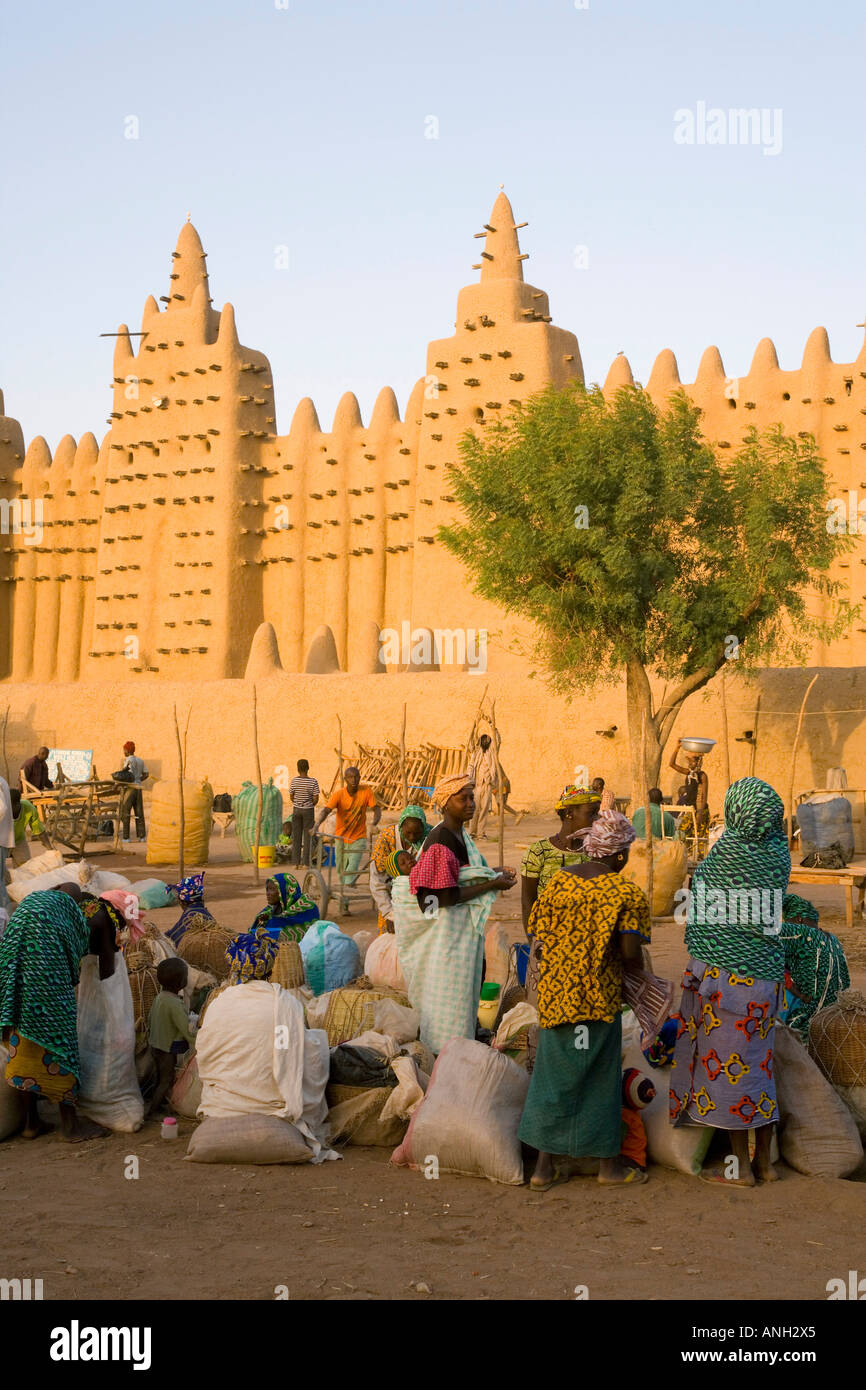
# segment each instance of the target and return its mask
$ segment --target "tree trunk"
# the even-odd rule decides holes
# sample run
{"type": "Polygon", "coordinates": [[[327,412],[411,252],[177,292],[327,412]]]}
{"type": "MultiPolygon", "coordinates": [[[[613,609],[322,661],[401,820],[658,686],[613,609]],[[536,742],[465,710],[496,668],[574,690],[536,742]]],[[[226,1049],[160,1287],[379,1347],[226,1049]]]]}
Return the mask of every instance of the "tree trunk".
{"type": "Polygon", "coordinates": [[[627,695],[628,729],[631,753],[632,786],[631,793],[631,814],[639,806],[646,805],[648,788],[658,785],[662,752],[662,748],[659,740],[657,720],[652,711],[652,693],[645,669],[636,657],[627,664],[627,695]]]}

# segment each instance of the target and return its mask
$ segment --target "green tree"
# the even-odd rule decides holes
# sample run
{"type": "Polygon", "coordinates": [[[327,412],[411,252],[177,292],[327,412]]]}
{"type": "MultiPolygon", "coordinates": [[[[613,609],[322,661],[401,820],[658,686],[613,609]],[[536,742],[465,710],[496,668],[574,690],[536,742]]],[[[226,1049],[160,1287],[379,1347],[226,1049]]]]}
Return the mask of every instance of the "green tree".
{"type": "Polygon", "coordinates": [[[683,701],[706,684],[735,652],[748,666],[805,660],[811,640],[842,634],[854,614],[826,574],[835,556],[852,543],[828,526],[827,481],[814,437],[789,438],[778,425],[761,433],[751,428],[737,453],[717,450],[700,433],[700,410],[680,391],[660,411],[640,387],[622,388],[610,400],[598,389],[570,383],[565,389],[547,388],[480,435],[468,433],[461,442],[461,462],[450,468],[452,487],[464,517],[439,531],[441,541],[466,565],[477,592],[507,612],[533,621],[536,637],[532,653],[555,688],[570,693],[625,676],[634,795],[658,782],[662,753],[683,701]],[[651,676],[666,682],[655,704],[651,676]],[[640,757],[644,725],[647,755],[640,757]]]}

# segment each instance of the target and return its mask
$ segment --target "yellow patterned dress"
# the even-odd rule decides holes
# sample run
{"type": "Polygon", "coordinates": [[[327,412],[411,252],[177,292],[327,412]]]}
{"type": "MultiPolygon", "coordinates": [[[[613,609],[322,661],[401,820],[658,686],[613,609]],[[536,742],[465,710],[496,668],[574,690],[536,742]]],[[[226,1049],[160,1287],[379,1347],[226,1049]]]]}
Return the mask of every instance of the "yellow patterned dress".
{"type": "Polygon", "coordinates": [[[536,941],[539,964],[538,1001],[540,1027],[538,1049],[520,1129],[521,1141],[551,1154],[605,1158],[618,1155],[621,1144],[621,1031],[622,975],[619,935],[632,932],[648,944],[650,937],[648,904],[641,889],[612,872],[586,878],[561,870],[554,875],[531,911],[530,933],[536,941]]]}

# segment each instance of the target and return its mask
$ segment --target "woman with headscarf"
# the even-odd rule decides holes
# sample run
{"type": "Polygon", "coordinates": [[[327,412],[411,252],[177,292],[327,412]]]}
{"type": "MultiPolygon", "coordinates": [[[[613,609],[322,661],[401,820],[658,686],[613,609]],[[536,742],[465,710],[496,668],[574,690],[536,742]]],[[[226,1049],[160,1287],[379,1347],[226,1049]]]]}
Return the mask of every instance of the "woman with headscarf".
{"type": "Polygon", "coordinates": [[[649,908],[641,888],[619,877],[636,834],[627,819],[615,809],[601,810],[581,841],[588,860],[556,871],[531,911],[528,929],[537,942],[539,1035],[537,1052],[519,1132],[522,1141],[539,1151],[530,1189],[543,1192],[567,1178],[567,1170],[556,1159],[588,1157],[600,1159],[599,1182],[608,1186],[646,1181],[646,1172],[620,1159],[621,1143],[622,1032],[621,1017],[624,969],[640,969],[643,943],[650,940],[649,908]]]}
{"type": "Polygon", "coordinates": [[[470,775],[466,773],[443,779],[434,789],[433,802],[442,814],[442,822],[430,832],[409,877],[396,877],[391,886],[399,959],[412,1006],[420,1013],[420,1038],[437,1054],[451,1037],[474,1037],[484,960],[484,928],[497,893],[513,887],[517,879],[513,870],[494,871],[487,865],[465,828],[474,814],[474,786],[470,775]]]}
{"type": "Polygon", "coordinates": [[[834,1003],[839,993],[850,986],[848,966],[842,945],[835,935],[819,928],[819,912],[811,902],[795,894],[786,894],[783,900],[781,941],[783,946],[787,988],[793,999],[784,1016],[785,1025],[798,1034],[807,1043],[811,1021],[816,1013],[834,1003]]]}
{"type": "Polygon", "coordinates": [[[298,998],[270,980],[281,942],[262,926],[233,940],[225,952],[230,967],[227,985],[209,1001],[196,1036],[197,1065],[202,1084],[202,1097],[199,1115],[208,1118],[227,1118],[242,1115],[268,1115],[288,1120],[303,1135],[311,1151],[311,1162],[337,1157],[326,1145],[327,1104],[324,1096],[329,1074],[330,1053],[327,1032],[306,1028],[304,1009],[298,998]]]}
{"type": "Polygon", "coordinates": [[[175,892],[182,906],[181,914],[176,923],[165,933],[174,946],[178,947],[183,936],[188,929],[193,926],[208,925],[216,920],[205,906],[203,894],[204,871],[184,877],[180,883],[167,886],[175,892]]]}
{"type": "Polygon", "coordinates": [[[291,940],[300,942],[309,926],[319,920],[320,914],[317,905],[303,894],[297,881],[292,874],[278,873],[266,880],[267,906],[258,913],[251,927],[252,934],[262,927],[275,937],[282,934],[291,940]]]}
{"type": "Polygon", "coordinates": [[[38,1119],[37,1101],[41,1098],[58,1103],[62,1137],[70,1143],[104,1135],[104,1129],[76,1114],[81,1080],[75,988],[79,979],[80,963],[85,954],[99,955],[101,979],[113,974],[114,919],[110,905],[82,894],[76,885],[63,885],[61,890],[32,891],[14,911],[0,943],[0,1029],[10,1051],[4,1080],[21,1094],[24,1124],[22,1137],[36,1138],[54,1128],[38,1119]]]}
{"type": "Polygon", "coordinates": [[[393,913],[391,898],[391,881],[396,875],[389,871],[389,863],[393,868],[392,856],[403,851],[409,852],[414,862],[431,828],[427,822],[424,810],[420,805],[410,804],[401,812],[396,825],[386,827],[378,838],[369,871],[370,890],[378,911],[378,932],[394,932],[393,913]]]}
{"type": "Polygon", "coordinates": [[[770,1145],[777,1108],[773,1060],[773,1031],[784,993],[785,951],[781,937],[782,903],[790,872],[790,855],[783,822],[783,803],[773,788],[759,778],[748,777],[731,784],[724,801],[725,830],[693,874],[684,941],[691,955],[685,970],[670,1088],[671,1116],[674,1125],[699,1124],[728,1131],[729,1152],[737,1161],[735,1176],[727,1176],[727,1168],[710,1167],[701,1175],[705,1180],[749,1187],[777,1178],[770,1160],[770,1145]],[[757,1135],[754,1161],[749,1156],[749,1130],[757,1135]]]}

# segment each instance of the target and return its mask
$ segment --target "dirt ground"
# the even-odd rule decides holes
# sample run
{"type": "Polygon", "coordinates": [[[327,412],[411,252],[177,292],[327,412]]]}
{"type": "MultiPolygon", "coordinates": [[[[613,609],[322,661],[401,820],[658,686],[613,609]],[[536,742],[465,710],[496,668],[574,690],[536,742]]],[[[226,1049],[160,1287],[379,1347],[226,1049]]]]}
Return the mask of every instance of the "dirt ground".
{"type": "MultiPolygon", "coordinates": [[[[180,1141],[165,1143],[155,1120],[138,1132],[68,1147],[53,1135],[34,1142],[16,1139],[0,1144],[0,1205],[3,1276],[43,1278],[45,1299],[297,1299],[573,1299],[582,1287],[592,1299],[825,1300],[827,1280],[866,1269],[866,1165],[852,1181],[808,1179],[779,1164],[780,1182],[751,1191],[718,1189],[654,1166],[646,1186],[610,1191],[583,1177],[541,1195],[480,1180],[445,1176],[429,1181],[421,1173],[389,1167],[387,1149],[348,1147],[341,1161],[302,1167],[227,1167],[185,1163],[183,1157],[194,1122],[180,1120],[180,1141]],[[130,1155],[138,1159],[138,1178],[128,1178],[130,1155]]],[[[264,899],[252,881],[252,868],[237,864],[232,834],[212,839],[206,901],[220,921],[236,930],[246,929],[264,899]]],[[[866,932],[860,919],[846,932],[840,890],[809,890],[826,925],[843,937],[855,986],[866,988],[866,932]]],[[[685,958],[680,927],[660,927],[652,954],[657,973],[676,978],[685,958]]],[[[555,827],[553,819],[529,819],[506,834],[506,862],[518,868],[523,846],[555,827]]],[[[136,879],[169,871],[145,869],[142,847],[126,854],[95,859],[136,879]]],[[[500,898],[495,914],[520,936],[518,888],[500,898]]],[[[353,930],[375,926],[373,912],[339,920],[353,930]]],[[[148,914],[164,928],[176,920],[176,908],[148,914]]],[[[497,848],[490,841],[481,845],[492,863],[497,848]]]]}

